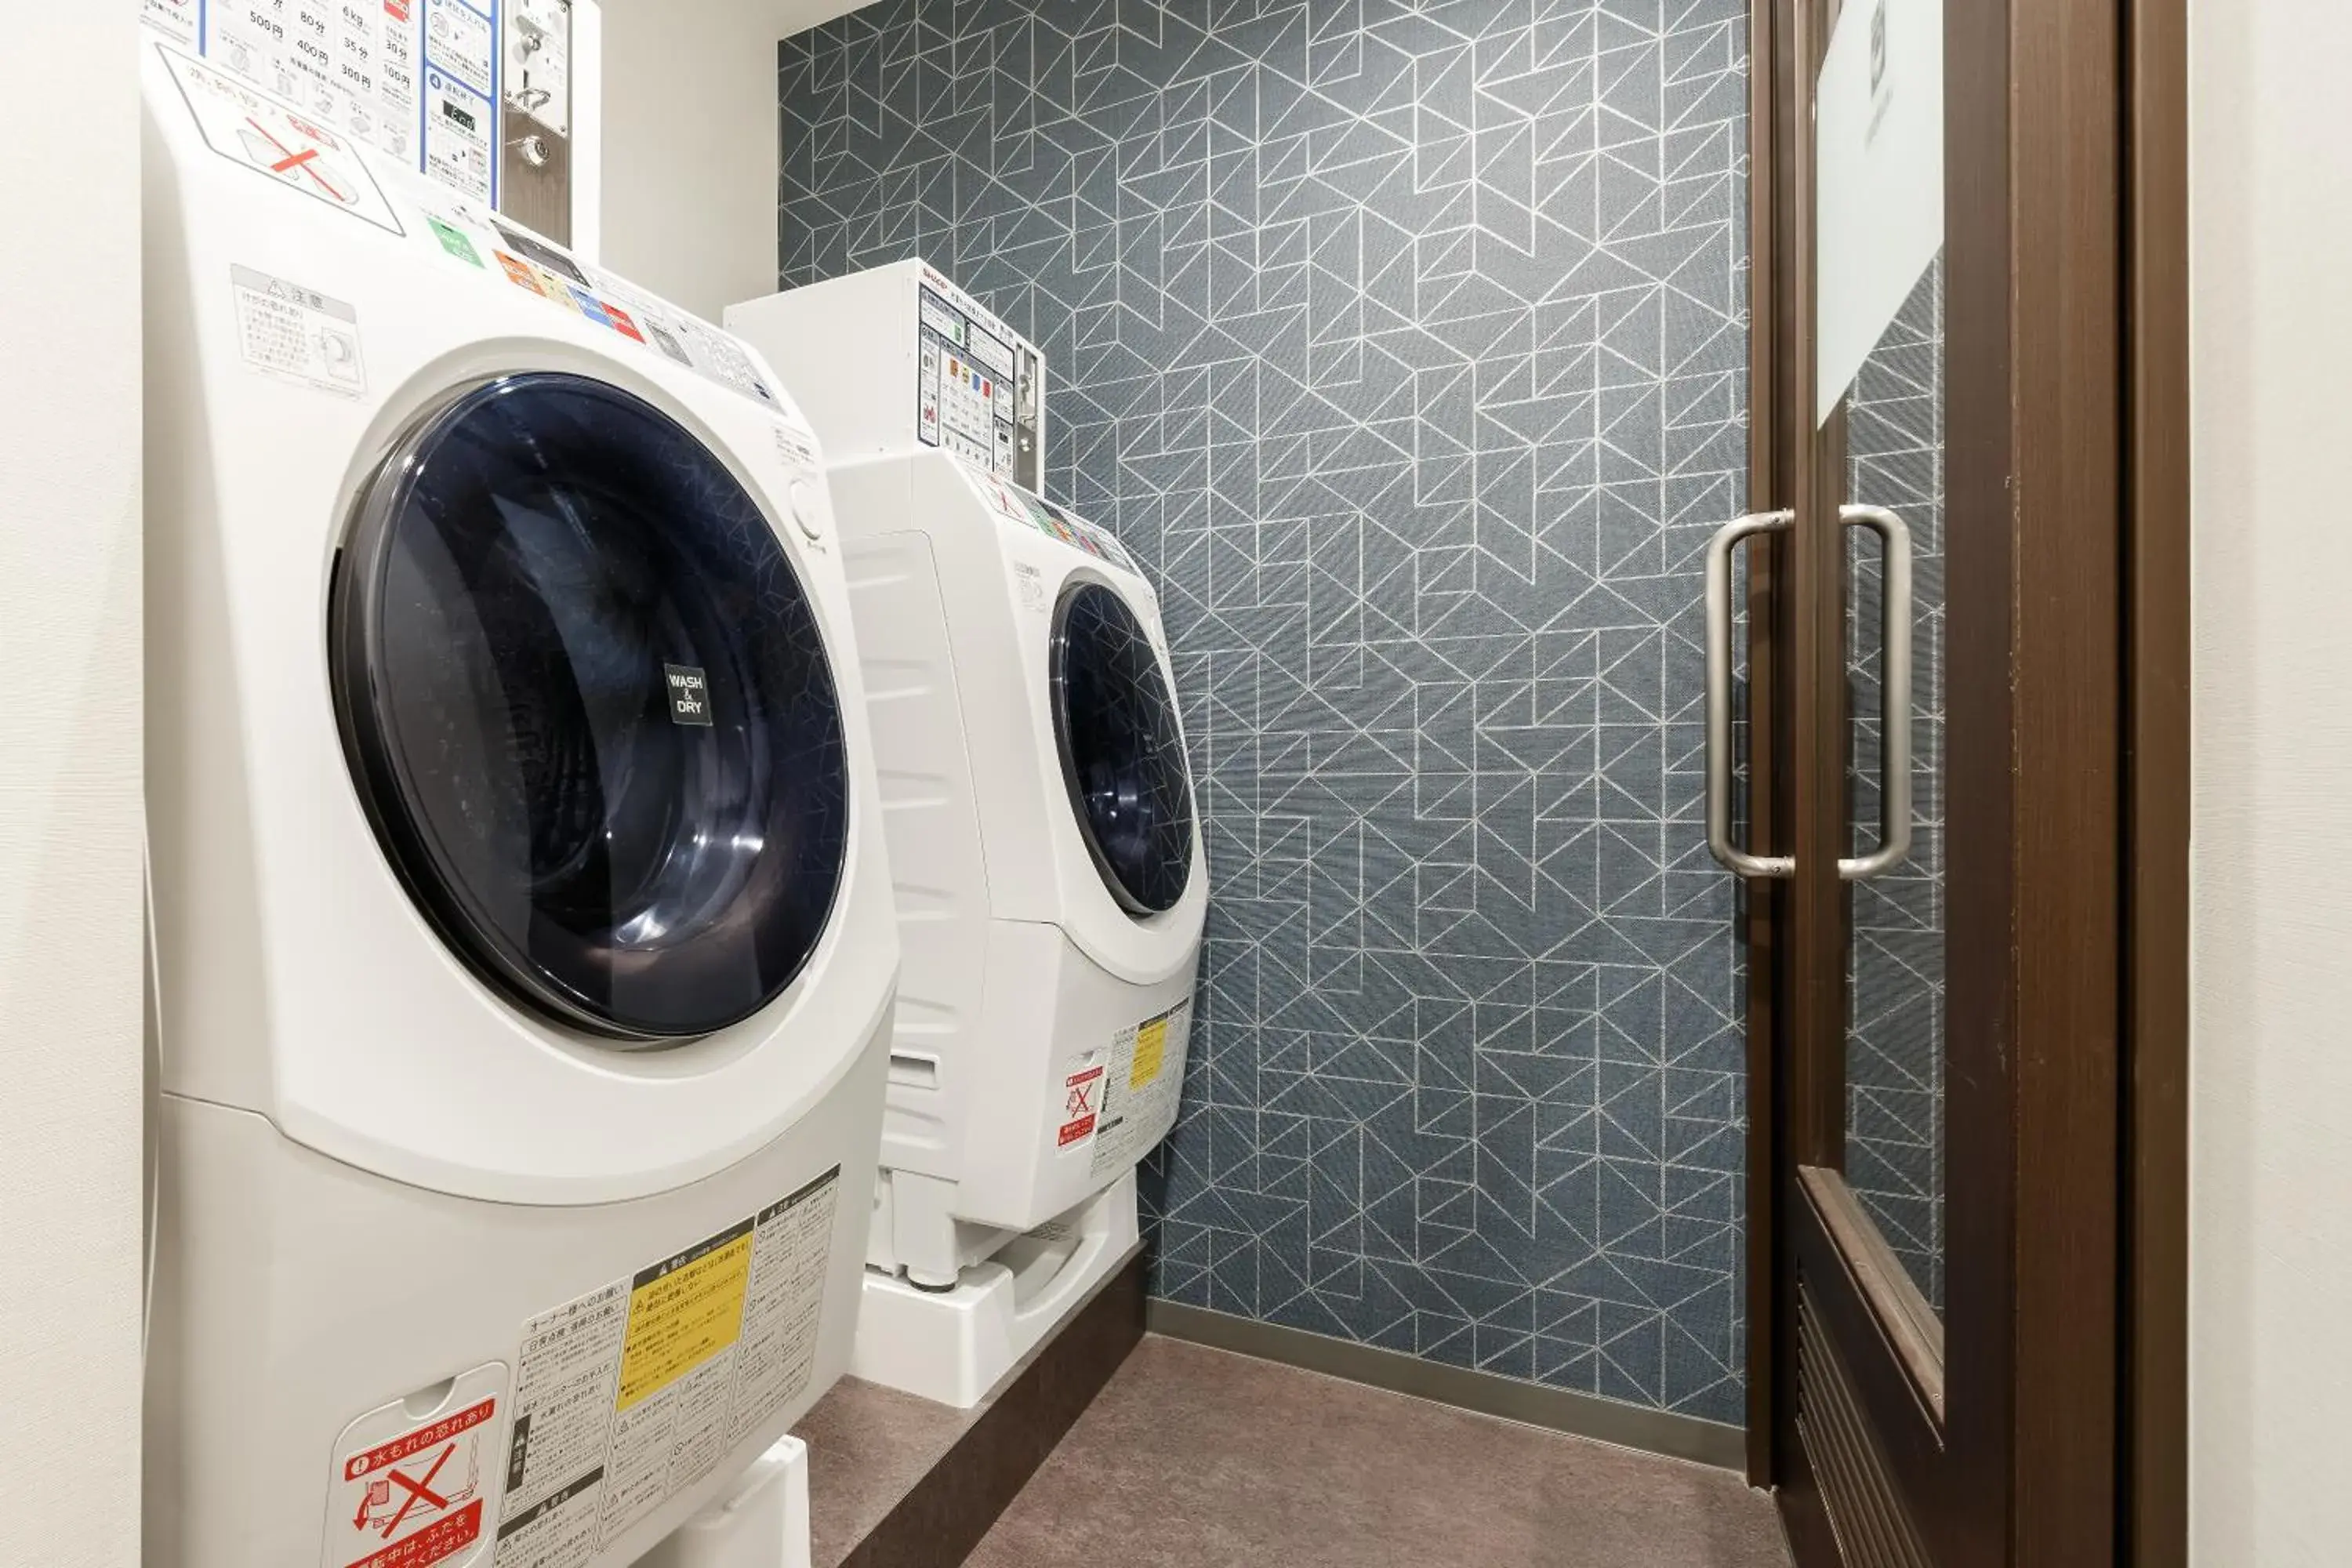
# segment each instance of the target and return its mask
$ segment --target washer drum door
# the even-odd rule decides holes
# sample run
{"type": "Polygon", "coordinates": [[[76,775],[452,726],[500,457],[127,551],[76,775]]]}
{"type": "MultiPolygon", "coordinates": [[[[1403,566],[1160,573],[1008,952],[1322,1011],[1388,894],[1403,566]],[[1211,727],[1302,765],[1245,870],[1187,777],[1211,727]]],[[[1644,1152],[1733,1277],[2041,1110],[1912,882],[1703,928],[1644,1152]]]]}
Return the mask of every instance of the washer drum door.
{"type": "Polygon", "coordinates": [[[788,988],[816,949],[842,885],[850,823],[845,748],[836,688],[811,599],[764,511],[719,458],[678,423],[638,397],[579,375],[532,373],[467,389],[420,421],[386,460],[361,503],[331,594],[330,658],[339,721],[352,773],[384,854],[426,920],[475,975],[538,1017],[616,1042],[656,1045],[709,1034],[755,1015],[788,988]]]}
{"type": "Polygon", "coordinates": [[[1067,584],[1056,606],[1050,652],[1052,706],[1062,773],[1082,836],[1108,891],[1131,916],[1145,918],[1174,909],[1189,886],[1192,869],[1193,796],[1175,703],[1152,640],[1124,597],[1100,580],[1079,576],[1067,584]]]}

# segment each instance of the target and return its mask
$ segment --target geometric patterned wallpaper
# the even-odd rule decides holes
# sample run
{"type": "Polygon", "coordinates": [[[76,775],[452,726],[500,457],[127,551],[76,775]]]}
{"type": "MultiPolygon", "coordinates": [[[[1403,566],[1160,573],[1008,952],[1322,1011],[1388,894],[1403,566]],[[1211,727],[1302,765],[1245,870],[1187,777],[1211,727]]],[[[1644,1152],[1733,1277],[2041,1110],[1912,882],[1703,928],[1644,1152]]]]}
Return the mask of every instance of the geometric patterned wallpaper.
{"type": "Polygon", "coordinates": [[[1160,585],[1203,815],[1213,889],[1199,1008],[1179,1128],[1145,1173],[1159,1294],[1169,1299],[1720,1422],[1741,1420],[1744,1085],[1731,885],[1703,847],[1703,552],[1712,530],[1746,508],[1746,44],[1743,0],[884,0],[782,45],[781,283],[789,286],[924,255],[1045,348],[1051,361],[1048,491],[1117,532],[1160,585]]]}
{"type": "MultiPolygon", "coordinates": [[[[1912,848],[1906,861],[1880,878],[1853,885],[1848,971],[1846,1174],[1858,1198],[1932,1306],[1944,1303],[1944,647],[1943,267],[1929,267],[1864,363],[1848,398],[1848,500],[1893,509],[1909,525],[1913,566],[1912,848]]],[[[1874,534],[1850,530],[1847,648],[1852,745],[1849,778],[1854,855],[1875,848],[1878,834],[1882,573],[1874,534]]]]}

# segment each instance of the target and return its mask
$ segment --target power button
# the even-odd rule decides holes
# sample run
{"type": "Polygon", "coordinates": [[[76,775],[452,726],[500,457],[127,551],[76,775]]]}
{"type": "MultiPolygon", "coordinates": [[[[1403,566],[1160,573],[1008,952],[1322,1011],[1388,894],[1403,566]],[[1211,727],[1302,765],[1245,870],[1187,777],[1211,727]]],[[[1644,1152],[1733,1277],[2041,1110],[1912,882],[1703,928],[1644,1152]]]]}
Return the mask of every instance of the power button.
{"type": "Polygon", "coordinates": [[[820,539],[823,530],[823,520],[817,496],[805,480],[794,479],[790,483],[787,493],[789,509],[793,521],[804,536],[813,541],[820,539]]]}

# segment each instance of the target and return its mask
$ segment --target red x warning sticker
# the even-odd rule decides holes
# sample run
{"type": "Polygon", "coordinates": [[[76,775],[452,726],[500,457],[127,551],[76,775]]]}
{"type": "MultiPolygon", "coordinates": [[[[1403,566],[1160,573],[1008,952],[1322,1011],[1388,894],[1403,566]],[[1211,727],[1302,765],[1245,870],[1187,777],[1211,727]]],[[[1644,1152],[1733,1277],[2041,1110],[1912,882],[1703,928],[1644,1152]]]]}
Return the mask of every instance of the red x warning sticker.
{"type": "Polygon", "coordinates": [[[433,1415],[421,1421],[407,1417],[397,1404],[354,1423],[338,1445],[328,1507],[325,1568],[431,1568],[466,1552],[482,1539],[503,1418],[503,1368],[484,1385],[483,1369],[454,1382],[448,1396],[433,1415]]]}
{"type": "Polygon", "coordinates": [[[214,151],[295,192],[396,234],[405,232],[357,145],[297,110],[193,58],[164,47],[163,51],[204,139],[214,151]]]}
{"type": "Polygon", "coordinates": [[[1065,1151],[1083,1142],[1094,1133],[1103,1105],[1107,1069],[1100,1051],[1087,1051],[1071,1059],[1061,1084],[1056,1149],[1065,1151]]]}

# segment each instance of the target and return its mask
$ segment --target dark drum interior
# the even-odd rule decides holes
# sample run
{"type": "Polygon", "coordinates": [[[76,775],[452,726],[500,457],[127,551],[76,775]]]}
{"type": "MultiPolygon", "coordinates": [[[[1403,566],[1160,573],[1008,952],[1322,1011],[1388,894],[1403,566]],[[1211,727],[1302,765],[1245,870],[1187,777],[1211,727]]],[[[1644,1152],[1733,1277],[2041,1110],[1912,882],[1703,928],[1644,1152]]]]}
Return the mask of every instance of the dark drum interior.
{"type": "Polygon", "coordinates": [[[1193,838],[1192,790],[1174,701],[1150,637],[1124,599],[1103,583],[1081,580],[1065,592],[1056,611],[1050,668],[1056,734],[1065,779],[1083,836],[1110,892],[1131,915],[1162,913],[1178,903],[1190,881],[1193,838]]]}
{"type": "Polygon", "coordinates": [[[717,1031],[759,1012],[789,986],[814,952],[842,884],[850,812],[838,691],[809,595],[761,508],[697,437],[640,398],[579,375],[538,374],[509,376],[465,394],[424,421],[385,464],[346,542],[331,601],[331,652],[339,720],[356,784],[388,859],[444,941],[480,977],[541,1016],[603,1037],[672,1041],[717,1031]]]}

